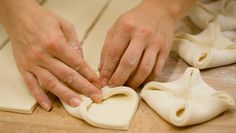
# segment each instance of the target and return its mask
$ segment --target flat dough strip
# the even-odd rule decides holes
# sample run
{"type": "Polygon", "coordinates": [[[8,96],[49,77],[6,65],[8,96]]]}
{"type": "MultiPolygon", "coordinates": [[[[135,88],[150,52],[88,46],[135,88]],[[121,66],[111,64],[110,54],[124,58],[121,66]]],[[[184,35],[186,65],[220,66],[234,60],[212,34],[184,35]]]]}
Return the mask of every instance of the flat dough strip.
{"type": "Polygon", "coordinates": [[[107,3],[108,5],[109,0],[48,0],[42,5],[46,8],[55,13],[59,15],[65,19],[70,22],[74,25],[77,32],[78,36],[81,42],[83,40],[87,33],[90,28],[99,15],[103,10],[105,7],[107,3]]]}
{"type": "Polygon", "coordinates": [[[12,52],[11,45],[8,43],[4,48],[0,50],[0,65],[1,63],[0,70],[0,74],[1,72],[0,79],[0,110],[16,112],[23,113],[32,113],[32,112],[36,106],[36,102],[32,95],[31,95],[20,74],[16,66],[14,58],[12,52]]]}

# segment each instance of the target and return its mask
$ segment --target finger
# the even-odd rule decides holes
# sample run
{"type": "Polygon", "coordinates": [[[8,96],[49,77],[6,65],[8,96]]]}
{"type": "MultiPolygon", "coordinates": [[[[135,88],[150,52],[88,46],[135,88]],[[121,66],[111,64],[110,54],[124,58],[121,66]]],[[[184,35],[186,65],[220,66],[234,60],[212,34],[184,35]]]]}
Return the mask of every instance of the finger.
{"type": "Polygon", "coordinates": [[[61,61],[65,64],[81,74],[83,77],[87,79],[91,82],[95,83],[97,85],[102,86],[99,84],[101,84],[96,74],[89,66],[84,60],[80,54],[81,53],[79,53],[75,51],[70,47],[69,48],[67,44],[66,46],[66,41],[62,38],[61,40],[56,42],[59,45],[55,45],[55,47],[53,48],[51,48],[50,53],[56,58],[61,61]]]}
{"type": "Polygon", "coordinates": [[[47,95],[45,93],[41,88],[39,84],[37,79],[36,79],[32,73],[25,71],[23,71],[21,72],[26,83],[26,84],[28,87],[33,96],[35,97],[37,102],[39,103],[41,107],[47,111],[49,111],[51,108],[51,102],[47,95]]]}
{"type": "MultiPolygon", "coordinates": [[[[63,63],[58,60],[53,58],[49,58],[45,64],[48,64],[44,66],[46,68],[63,82],[67,84],[67,85],[71,87],[78,92],[90,97],[96,102],[100,102],[102,100],[102,96],[101,91],[86,79],[77,72],[63,63]]],[[[94,84],[96,84],[95,82],[94,84]]]]}
{"type": "Polygon", "coordinates": [[[134,74],[131,76],[127,82],[127,85],[133,88],[136,88],[140,86],[150,74],[154,67],[156,60],[158,52],[158,49],[157,48],[153,48],[151,47],[146,50],[145,51],[142,58],[140,63],[134,74]]]}
{"type": "Polygon", "coordinates": [[[162,50],[158,55],[155,65],[151,73],[145,81],[146,82],[152,81],[156,80],[158,75],[162,70],[164,66],[169,54],[169,50],[162,50]]]}
{"type": "Polygon", "coordinates": [[[78,52],[81,53],[82,57],[83,55],[83,50],[79,41],[74,25],[62,18],[60,18],[61,28],[62,32],[63,32],[66,39],[66,40],[71,47],[78,52]]]}
{"type": "Polygon", "coordinates": [[[112,76],[108,84],[110,85],[108,86],[117,86],[122,85],[127,81],[129,77],[134,71],[138,65],[144,50],[145,46],[145,42],[144,37],[139,35],[140,34],[136,34],[136,35],[131,41],[127,49],[122,57],[120,62],[115,72],[112,76]]]}
{"type": "Polygon", "coordinates": [[[130,39],[130,35],[126,33],[126,31],[121,28],[115,28],[117,29],[114,33],[113,37],[107,47],[106,53],[103,54],[105,54],[104,63],[100,73],[100,79],[102,80],[102,84],[103,86],[107,85],[107,83],[110,78],[114,72],[117,66],[118,65],[121,58],[125,51],[128,46],[130,39]]]}
{"type": "Polygon", "coordinates": [[[48,71],[46,69],[37,67],[38,68],[35,68],[34,72],[37,77],[38,80],[40,81],[41,85],[51,92],[57,96],[61,99],[68,104],[73,107],[79,106],[81,102],[81,99],[79,95],[70,89],[66,86],[59,82],[57,78],[52,74],[48,71]]]}
{"type": "Polygon", "coordinates": [[[100,72],[104,64],[105,56],[106,51],[107,53],[107,48],[109,47],[109,43],[110,45],[113,37],[113,29],[114,28],[110,29],[106,36],[105,42],[102,49],[100,57],[100,61],[98,69],[99,73],[100,72]]]}

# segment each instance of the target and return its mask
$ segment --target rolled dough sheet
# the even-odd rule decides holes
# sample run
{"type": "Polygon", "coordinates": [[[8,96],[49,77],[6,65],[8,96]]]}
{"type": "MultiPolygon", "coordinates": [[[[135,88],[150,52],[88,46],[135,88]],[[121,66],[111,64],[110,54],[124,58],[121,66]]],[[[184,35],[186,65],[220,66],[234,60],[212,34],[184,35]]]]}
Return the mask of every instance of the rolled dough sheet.
{"type": "Polygon", "coordinates": [[[16,112],[23,113],[32,113],[34,109],[36,106],[36,101],[32,95],[31,95],[20,74],[16,66],[11,47],[10,43],[9,43],[0,50],[0,65],[1,63],[0,70],[0,110],[16,112]]]}
{"type": "Polygon", "coordinates": [[[194,35],[189,34],[185,33],[177,33],[175,36],[173,47],[172,47],[175,52],[190,65],[196,67],[200,69],[204,69],[209,68],[222,66],[227,65],[234,63],[236,63],[236,43],[229,39],[224,36],[219,25],[214,23],[210,23],[206,29],[202,32],[200,34],[194,35]]]}
{"type": "Polygon", "coordinates": [[[1,49],[8,39],[7,33],[6,33],[4,28],[0,22],[0,49],[1,49]]]}
{"type": "Polygon", "coordinates": [[[202,123],[212,119],[228,109],[236,105],[232,96],[225,92],[219,92],[204,82],[202,78],[198,69],[194,68],[187,68],[184,74],[180,78],[175,81],[165,83],[155,82],[150,82],[145,85],[141,93],[141,96],[152,109],[157,113],[164,119],[170,123],[176,126],[181,126],[179,127],[185,126],[202,123]]]}
{"type": "Polygon", "coordinates": [[[84,56],[89,65],[93,68],[93,70],[97,71],[100,59],[100,54],[103,44],[105,40],[106,34],[109,29],[114,23],[121,14],[129,10],[134,7],[143,0],[112,0],[111,2],[91,31],[87,38],[84,42],[83,44],[84,56]]]}
{"type": "Polygon", "coordinates": [[[83,101],[80,106],[76,107],[75,108],[68,105],[62,101],[63,104],[66,110],[73,116],[77,118],[82,119],[88,123],[96,127],[112,129],[128,130],[129,126],[131,123],[133,117],[136,112],[138,105],[139,98],[138,97],[137,93],[132,89],[128,87],[127,87],[122,86],[113,88],[105,87],[102,89],[103,95],[103,101],[100,103],[94,103],[90,98],[83,95],[80,96],[83,100],[83,101]]]}
{"type": "Polygon", "coordinates": [[[91,26],[92,26],[94,22],[106,6],[108,4],[109,0],[48,0],[42,5],[46,8],[59,15],[68,21],[70,21],[75,26],[78,36],[81,42],[83,40],[91,26]]]}

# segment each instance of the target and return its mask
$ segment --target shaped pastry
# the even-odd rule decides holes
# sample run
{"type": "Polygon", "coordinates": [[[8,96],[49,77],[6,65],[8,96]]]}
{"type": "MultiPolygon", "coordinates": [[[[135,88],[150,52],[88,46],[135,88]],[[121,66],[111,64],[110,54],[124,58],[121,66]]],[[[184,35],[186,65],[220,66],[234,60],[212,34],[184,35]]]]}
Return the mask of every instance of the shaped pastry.
{"type": "Polygon", "coordinates": [[[228,30],[236,30],[236,0],[219,0],[217,1],[216,1],[206,4],[199,3],[191,9],[188,16],[189,16],[193,23],[197,25],[199,28],[204,29],[207,27],[210,22],[215,22],[215,23],[220,25],[221,26],[223,31],[228,30]]]}
{"type": "Polygon", "coordinates": [[[202,69],[216,67],[231,64],[236,62],[236,43],[233,42],[229,39],[224,36],[221,31],[219,25],[212,23],[210,23],[208,27],[201,33],[197,35],[193,35],[185,33],[177,33],[175,36],[173,48],[172,50],[174,51],[183,59],[189,64],[197,68],[202,69]]]}
{"type": "Polygon", "coordinates": [[[186,126],[201,123],[209,120],[215,117],[225,111],[231,107],[235,104],[233,98],[228,94],[224,92],[218,92],[204,82],[201,77],[198,69],[194,68],[188,68],[185,72],[180,78],[175,81],[170,82],[166,83],[154,82],[150,82],[145,85],[141,93],[141,96],[152,109],[157,113],[164,119],[170,123],[176,126],[186,126]]]}
{"type": "Polygon", "coordinates": [[[94,103],[90,98],[83,95],[81,95],[83,101],[80,106],[74,108],[66,104],[62,101],[63,104],[66,110],[73,116],[77,118],[82,119],[88,123],[96,127],[115,129],[127,130],[136,111],[138,106],[138,96],[135,91],[128,87],[121,86],[123,87],[118,87],[112,88],[106,87],[102,89],[103,94],[103,98],[104,100],[100,103],[94,103]]]}

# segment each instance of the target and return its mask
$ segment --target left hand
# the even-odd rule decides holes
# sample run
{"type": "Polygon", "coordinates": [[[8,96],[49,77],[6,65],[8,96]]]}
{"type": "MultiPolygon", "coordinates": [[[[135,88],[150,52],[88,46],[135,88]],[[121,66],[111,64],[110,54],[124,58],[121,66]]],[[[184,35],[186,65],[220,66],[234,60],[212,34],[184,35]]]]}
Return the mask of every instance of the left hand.
{"type": "Polygon", "coordinates": [[[133,88],[137,88],[139,86],[144,82],[155,80],[157,76],[162,69],[169,54],[171,48],[173,37],[173,32],[176,24],[175,20],[163,6],[158,4],[154,4],[148,1],[144,1],[139,5],[135,8],[124,14],[120,16],[116,23],[112,26],[107,35],[105,43],[102,50],[100,67],[99,65],[100,76],[103,86],[107,85],[114,87],[114,86],[127,85],[133,88]]]}

